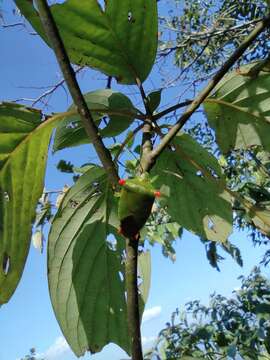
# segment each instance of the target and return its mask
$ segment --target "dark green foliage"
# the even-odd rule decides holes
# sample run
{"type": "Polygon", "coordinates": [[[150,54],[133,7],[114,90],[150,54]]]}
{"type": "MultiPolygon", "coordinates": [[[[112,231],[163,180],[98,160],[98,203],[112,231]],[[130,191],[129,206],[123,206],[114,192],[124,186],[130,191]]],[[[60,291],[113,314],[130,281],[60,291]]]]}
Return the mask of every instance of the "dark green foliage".
{"type": "Polygon", "coordinates": [[[62,172],[67,173],[73,173],[73,165],[70,161],[60,160],[57,165],[57,169],[62,172]]]}
{"type": "MultiPolygon", "coordinates": [[[[119,135],[131,125],[137,112],[129,98],[123,94],[109,89],[103,89],[90,92],[84,95],[86,101],[96,125],[99,129],[100,135],[105,138],[119,135]]],[[[69,110],[73,113],[60,122],[57,127],[54,139],[53,150],[56,151],[66,148],[89,143],[89,138],[85,131],[79,115],[75,111],[76,107],[72,105],[69,110]]]]}
{"type": "Polygon", "coordinates": [[[49,144],[54,124],[54,119],[47,120],[46,124],[41,122],[41,113],[33,109],[29,109],[24,106],[10,103],[0,103],[0,110],[0,219],[0,262],[1,266],[0,277],[0,303],[7,302],[15,290],[22,274],[30,245],[32,224],[35,217],[35,212],[38,201],[42,193],[44,185],[43,184],[49,144]],[[10,263],[12,266],[5,266],[10,263]]]}
{"type": "Polygon", "coordinates": [[[22,358],[21,360],[46,360],[44,359],[39,358],[41,357],[37,357],[36,350],[35,348],[31,348],[29,351],[29,354],[22,358]]]}
{"type": "Polygon", "coordinates": [[[229,298],[216,294],[211,295],[209,306],[204,306],[197,299],[186,304],[184,311],[177,310],[173,314],[170,322],[167,323],[167,328],[161,331],[155,348],[151,355],[160,354],[162,360],[172,360],[181,359],[188,356],[194,359],[220,360],[225,359],[261,360],[269,354],[270,316],[269,306],[270,296],[270,282],[261,273],[260,268],[255,268],[247,278],[241,277],[241,288],[234,291],[233,296],[229,298]]]}
{"type": "Polygon", "coordinates": [[[104,170],[100,167],[93,166],[88,171],[84,173],[70,190],[66,194],[54,218],[48,241],[48,277],[50,294],[55,313],[64,335],[75,354],[81,356],[88,350],[94,353],[100,351],[108,342],[113,342],[122,347],[125,351],[129,353],[130,343],[127,334],[125,288],[123,279],[124,275],[124,266],[121,260],[123,253],[123,238],[119,237],[116,230],[120,224],[117,218],[117,200],[113,193],[104,170]],[[64,303],[69,303],[68,307],[61,305],[64,303]],[[104,332],[104,324],[107,324],[107,328],[104,332]]]}
{"type": "MultiPolygon", "coordinates": [[[[104,11],[97,0],[69,0],[61,4],[55,4],[51,6],[51,10],[72,63],[91,67],[97,69],[110,76],[116,77],[119,82],[129,84],[136,84],[136,77],[143,81],[146,79],[151,70],[156,57],[157,41],[157,9],[156,0],[127,0],[123,2],[122,0],[106,1],[104,11]],[[142,37],[142,34],[148,35],[142,37]]],[[[31,1],[16,0],[16,4],[20,10],[25,16],[39,35],[49,44],[48,40],[41,25],[41,23],[35,8],[31,1]]]]}
{"type": "Polygon", "coordinates": [[[224,191],[224,185],[216,179],[222,179],[222,174],[220,166],[216,158],[208,152],[187,134],[182,134],[174,139],[175,150],[166,150],[159,158],[152,173],[159,175],[156,183],[159,187],[164,186],[168,191],[168,195],[164,200],[167,207],[167,211],[171,218],[183,227],[204,238],[215,241],[225,242],[230,234],[232,229],[232,216],[230,199],[224,191]]]}

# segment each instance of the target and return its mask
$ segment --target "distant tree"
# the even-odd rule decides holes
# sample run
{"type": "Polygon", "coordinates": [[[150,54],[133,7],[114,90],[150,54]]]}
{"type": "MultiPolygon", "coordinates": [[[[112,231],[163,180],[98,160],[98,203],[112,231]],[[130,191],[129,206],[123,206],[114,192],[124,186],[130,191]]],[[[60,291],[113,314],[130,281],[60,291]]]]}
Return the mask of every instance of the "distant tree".
{"type": "Polygon", "coordinates": [[[23,360],[45,360],[45,359],[38,357],[37,356],[36,350],[35,348],[31,348],[29,351],[29,354],[22,358],[20,359],[23,360]]]}
{"type": "Polygon", "coordinates": [[[156,356],[163,360],[164,359],[176,360],[181,359],[205,359],[210,360],[233,359],[256,360],[269,359],[270,351],[270,282],[261,273],[260,268],[255,268],[247,278],[241,277],[242,283],[240,289],[233,292],[233,296],[229,298],[216,294],[211,295],[209,306],[202,305],[199,300],[194,300],[186,304],[184,311],[176,310],[172,315],[171,321],[166,324],[166,328],[161,331],[154,349],[150,351],[152,357],[156,356]]]}

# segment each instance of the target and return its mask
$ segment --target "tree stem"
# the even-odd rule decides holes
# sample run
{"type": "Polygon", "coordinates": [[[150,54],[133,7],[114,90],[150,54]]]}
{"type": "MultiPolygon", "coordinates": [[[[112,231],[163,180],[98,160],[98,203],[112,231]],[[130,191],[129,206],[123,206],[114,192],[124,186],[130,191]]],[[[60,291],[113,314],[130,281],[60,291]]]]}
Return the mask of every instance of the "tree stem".
{"type": "Polygon", "coordinates": [[[128,325],[129,333],[131,338],[132,360],[143,360],[143,355],[141,343],[140,321],[139,304],[139,300],[137,278],[138,268],[137,270],[138,258],[138,245],[139,241],[133,238],[131,239],[126,239],[126,262],[125,266],[126,278],[127,302],[127,307],[128,325]]]}

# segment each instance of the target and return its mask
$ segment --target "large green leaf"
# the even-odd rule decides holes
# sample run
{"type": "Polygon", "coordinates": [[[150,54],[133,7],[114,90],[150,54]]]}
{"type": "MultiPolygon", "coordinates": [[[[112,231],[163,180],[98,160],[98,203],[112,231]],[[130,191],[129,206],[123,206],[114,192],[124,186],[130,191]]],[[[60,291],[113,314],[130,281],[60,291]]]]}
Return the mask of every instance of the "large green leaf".
{"type": "Polygon", "coordinates": [[[35,208],[43,190],[44,175],[48,149],[51,134],[54,123],[54,119],[41,123],[41,115],[39,111],[31,110],[19,105],[7,103],[0,104],[0,304],[7,302],[15,290],[22,274],[29,248],[31,236],[31,229],[32,223],[35,217],[35,208]]]}
{"type": "MultiPolygon", "coordinates": [[[[158,29],[156,0],[121,0],[105,1],[105,9],[104,11],[97,0],[68,0],[62,4],[58,4],[51,6],[51,10],[71,60],[75,64],[90,66],[99,70],[108,75],[116,77],[119,82],[129,84],[136,83],[136,77],[143,81],[146,79],[153,65],[155,59],[157,47],[157,37],[158,29]]],[[[19,0],[14,1],[23,14],[45,41],[47,41],[38,18],[38,15],[33,6],[31,1],[19,0]]]]}
{"type": "Polygon", "coordinates": [[[225,153],[232,149],[247,149],[255,145],[262,145],[266,151],[270,151],[270,142],[269,138],[270,128],[270,77],[269,70],[261,71],[257,76],[247,76],[248,71],[259,64],[258,63],[245,66],[240,68],[240,71],[232,72],[224,78],[215,89],[213,95],[204,101],[204,106],[209,123],[216,132],[216,139],[222,151],[225,153]]]}
{"type": "Polygon", "coordinates": [[[48,252],[48,271],[50,294],[56,317],[69,344],[78,357],[89,350],[93,353],[101,350],[107,344],[113,341],[129,353],[130,343],[128,335],[124,277],[124,268],[122,260],[124,243],[123,238],[119,238],[116,233],[116,228],[120,225],[117,216],[116,201],[103,170],[97,167],[92,167],[89,171],[82,175],[65,197],[53,222],[49,237],[48,252]]]}
{"type": "MultiPolygon", "coordinates": [[[[109,89],[102,90],[96,90],[85,95],[85,98],[97,126],[101,123],[101,120],[105,114],[110,115],[106,126],[99,130],[102,137],[110,137],[117,136],[128,128],[134,120],[137,112],[133,106],[129,98],[123,94],[109,89]]],[[[77,146],[82,144],[89,143],[89,139],[81,122],[79,115],[72,115],[66,117],[64,121],[60,122],[57,128],[53,147],[55,152],[67,147],[77,146]]],[[[69,110],[75,110],[74,104],[69,110]]]]}
{"type": "Polygon", "coordinates": [[[145,305],[147,301],[149,294],[151,282],[151,256],[150,251],[146,251],[139,254],[138,261],[138,265],[139,275],[141,279],[141,283],[139,284],[140,302],[140,316],[142,317],[145,305]]]}
{"type": "Polygon", "coordinates": [[[261,232],[267,236],[269,236],[270,234],[270,210],[266,208],[253,206],[252,207],[252,203],[251,206],[247,206],[244,202],[244,204],[247,210],[248,215],[254,224],[261,232]]]}
{"type": "Polygon", "coordinates": [[[159,176],[156,183],[164,191],[168,188],[168,195],[165,200],[167,207],[166,211],[171,216],[172,220],[187,229],[204,238],[215,241],[225,241],[232,230],[232,213],[230,199],[225,193],[224,188],[219,180],[222,176],[220,167],[216,159],[187,134],[182,134],[174,140],[175,150],[166,150],[159,158],[153,172],[159,176]]]}

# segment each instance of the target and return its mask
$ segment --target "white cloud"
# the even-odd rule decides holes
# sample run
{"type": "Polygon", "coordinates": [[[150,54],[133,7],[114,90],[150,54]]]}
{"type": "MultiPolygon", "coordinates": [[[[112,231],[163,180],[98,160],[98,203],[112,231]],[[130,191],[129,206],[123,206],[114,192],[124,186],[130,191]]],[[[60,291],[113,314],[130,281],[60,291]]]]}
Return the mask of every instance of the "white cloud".
{"type": "MultiPolygon", "coordinates": [[[[61,337],[56,338],[55,342],[44,352],[42,354],[38,354],[38,356],[45,359],[46,360],[58,360],[62,359],[62,356],[66,355],[70,352],[70,348],[63,336],[59,336],[61,337]]],[[[144,311],[142,320],[143,322],[144,323],[158,317],[161,313],[161,309],[162,310],[161,306],[156,306],[151,308],[144,311]]],[[[142,337],[142,342],[144,346],[150,344],[157,339],[153,336],[148,336],[150,337],[142,337]]]]}
{"type": "Polygon", "coordinates": [[[158,317],[160,315],[161,311],[161,306],[157,306],[153,307],[144,311],[142,320],[143,322],[144,323],[158,317]]]}
{"type": "Polygon", "coordinates": [[[55,342],[43,353],[41,354],[38,355],[46,360],[58,360],[59,356],[60,356],[67,353],[70,349],[70,348],[64,337],[60,336],[61,337],[56,338],[55,342]]]}
{"type": "Polygon", "coordinates": [[[142,336],[142,345],[144,346],[149,344],[153,342],[157,339],[155,336],[151,336],[147,337],[142,336]]]}

